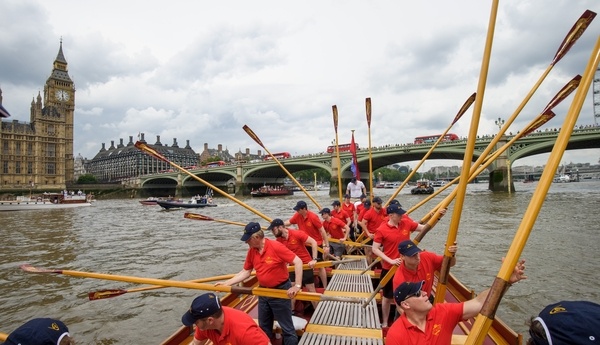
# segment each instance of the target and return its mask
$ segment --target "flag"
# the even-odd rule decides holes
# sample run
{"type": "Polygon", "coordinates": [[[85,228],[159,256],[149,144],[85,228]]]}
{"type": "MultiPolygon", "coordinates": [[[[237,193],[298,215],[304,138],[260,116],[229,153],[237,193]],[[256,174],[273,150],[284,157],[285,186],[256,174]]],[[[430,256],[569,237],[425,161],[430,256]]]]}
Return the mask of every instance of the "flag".
{"type": "Polygon", "coordinates": [[[0,104],[0,117],[2,117],[6,118],[10,117],[10,115],[8,111],[3,107],[1,103],[0,104]]]}
{"type": "Polygon", "coordinates": [[[360,172],[358,166],[356,151],[356,147],[354,139],[354,133],[352,133],[351,145],[350,146],[350,151],[352,155],[352,159],[351,170],[353,174],[353,178],[354,177],[358,180],[360,180],[360,172]]]}

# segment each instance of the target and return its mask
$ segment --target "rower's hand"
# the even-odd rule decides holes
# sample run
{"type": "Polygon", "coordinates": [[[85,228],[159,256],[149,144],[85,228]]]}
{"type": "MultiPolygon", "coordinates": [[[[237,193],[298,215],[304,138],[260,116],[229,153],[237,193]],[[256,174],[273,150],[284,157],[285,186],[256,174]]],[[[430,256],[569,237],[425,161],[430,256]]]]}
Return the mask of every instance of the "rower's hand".
{"type": "Polygon", "coordinates": [[[393,265],[398,266],[402,263],[402,259],[401,258],[397,258],[395,259],[390,262],[389,263],[393,265]]]}
{"type": "Polygon", "coordinates": [[[314,267],[317,262],[318,261],[314,259],[310,261],[309,260],[308,264],[310,268],[314,268],[314,267]]]}
{"type": "Polygon", "coordinates": [[[295,285],[293,286],[287,290],[287,294],[289,298],[294,298],[301,289],[302,288],[297,288],[295,285]]]}
{"type": "MultiPolygon", "coordinates": [[[[509,280],[509,284],[513,284],[518,282],[524,279],[527,279],[527,276],[525,274],[525,260],[523,259],[518,261],[509,280]]],[[[504,261],[504,258],[502,258],[502,261],[504,261]]]]}

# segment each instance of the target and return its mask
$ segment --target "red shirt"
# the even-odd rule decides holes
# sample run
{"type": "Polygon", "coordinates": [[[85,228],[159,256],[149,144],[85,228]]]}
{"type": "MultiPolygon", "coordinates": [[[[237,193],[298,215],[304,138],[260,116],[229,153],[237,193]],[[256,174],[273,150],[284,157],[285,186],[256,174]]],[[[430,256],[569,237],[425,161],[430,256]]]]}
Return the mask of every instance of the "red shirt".
{"type": "Polygon", "coordinates": [[[223,328],[221,333],[214,329],[211,329],[203,331],[196,327],[195,331],[194,338],[198,340],[203,340],[210,339],[214,345],[240,345],[244,344],[255,345],[260,345],[269,344],[269,340],[267,336],[251,317],[246,313],[230,307],[223,306],[224,320],[223,328]]]}
{"type": "Polygon", "coordinates": [[[299,230],[303,231],[311,237],[316,240],[318,245],[320,245],[324,242],[321,234],[319,230],[322,226],[322,224],[318,216],[314,213],[308,210],[305,219],[301,214],[297,212],[290,218],[289,223],[297,225],[299,230]]]}
{"type": "Polygon", "coordinates": [[[366,229],[369,233],[374,234],[377,229],[386,218],[387,216],[387,212],[383,207],[378,211],[373,207],[372,207],[366,211],[363,217],[363,220],[366,220],[367,229],[366,229]]]}
{"type": "Polygon", "coordinates": [[[344,228],[347,224],[343,221],[337,218],[331,217],[329,221],[324,221],[323,226],[328,234],[333,238],[338,239],[340,239],[344,237],[344,228]]]}
{"type": "Polygon", "coordinates": [[[423,251],[420,254],[420,260],[416,271],[408,270],[404,264],[404,263],[400,265],[395,273],[393,280],[393,289],[395,290],[398,286],[404,282],[418,282],[424,280],[425,282],[421,289],[431,295],[434,281],[434,272],[440,270],[443,262],[443,256],[431,252],[423,251]]]}
{"type": "Polygon", "coordinates": [[[276,240],[284,245],[293,252],[302,260],[303,264],[306,264],[312,260],[312,258],[305,244],[309,236],[305,232],[297,230],[288,229],[288,238],[286,239],[283,237],[277,237],[276,240]]]}
{"type": "MultiPolygon", "coordinates": [[[[401,219],[397,227],[392,225],[388,222],[383,223],[378,227],[374,237],[373,242],[381,244],[383,247],[383,252],[391,259],[395,259],[401,256],[398,250],[398,245],[403,241],[410,239],[410,233],[415,231],[419,224],[407,218],[401,218],[401,219]]],[[[392,265],[382,259],[382,268],[387,270],[391,269],[392,265]]]]}
{"type": "Polygon", "coordinates": [[[462,319],[463,311],[463,303],[439,303],[434,305],[427,315],[426,328],[424,333],[417,327],[410,323],[404,314],[392,324],[387,334],[385,344],[388,345],[446,345],[451,344],[453,330],[462,319]]]}
{"type": "Polygon", "coordinates": [[[339,219],[345,223],[343,224],[347,224],[348,217],[349,218],[351,218],[348,213],[348,212],[341,208],[338,210],[334,210],[336,209],[331,210],[331,217],[339,219]]]}
{"type": "Polygon", "coordinates": [[[288,267],[288,263],[292,263],[296,255],[290,250],[282,244],[276,241],[265,238],[265,242],[262,255],[257,248],[249,248],[244,265],[244,270],[250,270],[255,269],[257,278],[261,287],[273,288],[284,282],[289,276],[288,267]]]}
{"type": "Polygon", "coordinates": [[[352,217],[356,211],[356,208],[354,204],[352,203],[346,204],[345,202],[341,204],[341,209],[345,211],[350,216],[348,217],[352,217]]]}

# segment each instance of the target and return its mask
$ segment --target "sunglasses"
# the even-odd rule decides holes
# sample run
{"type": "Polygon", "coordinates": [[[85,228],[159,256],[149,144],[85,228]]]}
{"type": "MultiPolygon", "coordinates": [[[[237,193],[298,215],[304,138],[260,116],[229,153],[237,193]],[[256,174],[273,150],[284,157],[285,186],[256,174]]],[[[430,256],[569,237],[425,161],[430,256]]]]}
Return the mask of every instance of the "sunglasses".
{"type": "Polygon", "coordinates": [[[422,291],[421,289],[416,292],[412,294],[407,295],[404,300],[405,301],[410,298],[413,297],[421,297],[422,291]]]}

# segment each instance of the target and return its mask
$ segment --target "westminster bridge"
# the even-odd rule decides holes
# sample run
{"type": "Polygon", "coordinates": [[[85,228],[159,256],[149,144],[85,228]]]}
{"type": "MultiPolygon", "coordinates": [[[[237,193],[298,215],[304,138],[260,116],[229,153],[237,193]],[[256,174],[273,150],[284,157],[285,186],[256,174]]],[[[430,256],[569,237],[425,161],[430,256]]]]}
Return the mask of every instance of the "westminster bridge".
{"type": "MultiPolygon", "coordinates": [[[[274,160],[254,162],[239,162],[235,164],[215,167],[191,169],[187,171],[221,189],[236,193],[236,195],[248,194],[250,190],[266,184],[271,185],[281,185],[288,176],[274,160]]],[[[491,171],[507,170],[507,166],[513,165],[518,159],[551,152],[560,130],[537,131],[515,141],[512,146],[487,168],[491,171]]],[[[204,185],[191,176],[182,172],[175,171],[168,173],[151,174],[141,176],[134,182],[141,191],[154,195],[158,192],[178,195],[192,195],[200,193],[205,189],[204,185]]],[[[425,144],[394,144],[371,148],[373,170],[396,163],[421,160],[431,147],[431,143],[425,144]]],[[[337,157],[335,153],[318,153],[293,157],[280,160],[282,164],[291,174],[308,169],[322,168],[331,174],[330,194],[336,195],[338,178],[337,157]]],[[[566,150],[573,150],[593,148],[600,148],[600,127],[588,126],[589,127],[574,129],[566,150]]],[[[462,160],[467,143],[465,139],[448,142],[441,142],[427,159],[462,160]]],[[[341,152],[340,157],[342,176],[342,186],[346,185],[352,177],[350,167],[352,160],[350,152],[341,152]]],[[[362,176],[369,176],[369,150],[364,148],[357,151],[358,166],[362,176]]],[[[473,155],[473,162],[480,156],[491,141],[493,136],[483,136],[477,138],[473,155]]],[[[512,139],[512,135],[505,135],[496,146],[499,147],[512,139]]],[[[509,182],[512,186],[512,181],[506,181],[505,187],[509,182]]]]}

